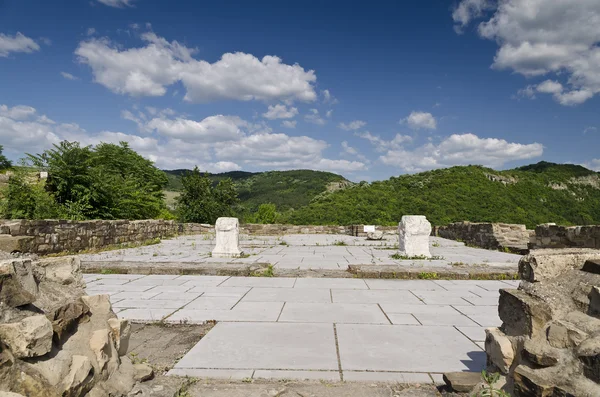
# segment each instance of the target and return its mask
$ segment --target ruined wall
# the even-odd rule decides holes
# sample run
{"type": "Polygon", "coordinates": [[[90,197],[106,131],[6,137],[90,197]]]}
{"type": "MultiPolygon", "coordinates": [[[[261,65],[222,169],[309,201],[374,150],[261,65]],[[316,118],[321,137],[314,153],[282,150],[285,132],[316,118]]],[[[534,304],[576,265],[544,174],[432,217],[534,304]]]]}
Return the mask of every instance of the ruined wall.
{"type": "Polygon", "coordinates": [[[510,249],[525,250],[530,238],[530,232],[526,229],[525,225],[497,223],[474,223],[466,222],[458,222],[443,226],[436,227],[434,231],[440,237],[455,240],[459,240],[463,241],[467,244],[489,249],[500,249],[505,247],[510,249]]]}
{"type": "Polygon", "coordinates": [[[600,396],[600,251],[591,249],[549,249],[534,251],[520,260],[519,273],[522,280],[518,289],[500,289],[498,314],[503,322],[501,328],[490,328],[486,330],[485,348],[488,360],[488,369],[506,375],[506,388],[514,397],[535,396],[600,396]]]}
{"type": "Polygon", "coordinates": [[[183,226],[173,221],[159,220],[142,220],[138,221],[114,220],[70,221],[66,220],[13,220],[0,223],[0,250],[10,252],[14,251],[44,254],[63,252],[75,252],[86,249],[103,247],[108,245],[148,241],[157,238],[171,237],[183,231],[183,226]]]}
{"type": "Polygon", "coordinates": [[[588,226],[574,226],[568,227],[562,226],[558,226],[554,224],[544,224],[536,226],[535,234],[531,236],[529,246],[531,249],[548,248],[566,248],[570,247],[591,248],[600,249],[600,225],[588,226]]]}

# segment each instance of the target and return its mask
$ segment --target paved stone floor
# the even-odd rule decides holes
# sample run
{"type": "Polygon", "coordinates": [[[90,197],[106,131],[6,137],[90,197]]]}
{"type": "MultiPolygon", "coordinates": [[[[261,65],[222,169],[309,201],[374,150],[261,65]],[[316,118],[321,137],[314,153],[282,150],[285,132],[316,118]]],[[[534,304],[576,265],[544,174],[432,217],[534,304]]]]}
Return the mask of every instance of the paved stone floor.
{"type": "Polygon", "coordinates": [[[177,363],[169,373],[199,377],[242,379],[246,378],[348,380],[364,381],[439,382],[444,371],[481,371],[485,361],[483,346],[485,328],[500,325],[497,311],[498,289],[517,287],[517,281],[475,281],[350,279],[320,278],[280,278],[156,275],[113,275],[85,274],[88,294],[110,294],[114,308],[120,317],[136,321],[155,321],[199,323],[209,320],[218,320],[217,326],[177,363]]]}
{"type": "Polygon", "coordinates": [[[395,264],[410,267],[450,268],[477,265],[499,270],[510,269],[515,270],[521,255],[468,247],[463,243],[430,236],[430,249],[432,254],[439,259],[432,260],[392,260],[391,255],[397,252],[398,237],[394,234],[388,234],[383,241],[367,241],[366,239],[344,235],[309,235],[297,234],[278,237],[268,236],[241,236],[240,246],[249,257],[236,259],[224,259],[212,258],[209,254],[214,246],[213,235],[184,236],[164,241],[156,245],[106,252],[90,255],[82,255],[81,260],[88,262],[96,262],[109,261],[126,263],[131,262],[159,263],[164,262],[228,263],[270,263],[277,269],[323,269],[346,270],[349,265],[391,265],[395,264]]]}

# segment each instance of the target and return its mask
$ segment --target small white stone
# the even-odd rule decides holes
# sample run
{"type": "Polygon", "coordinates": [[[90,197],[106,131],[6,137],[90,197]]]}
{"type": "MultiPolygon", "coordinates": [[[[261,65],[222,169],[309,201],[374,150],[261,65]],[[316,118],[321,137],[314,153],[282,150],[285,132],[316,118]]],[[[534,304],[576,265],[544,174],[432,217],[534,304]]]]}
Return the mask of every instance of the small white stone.
{"type": "Polygon", "coordinates": [[[399,238],[399,250],[401,254],[410,257],[424,256],[429,258],[431,255],[429,249],[429,238],[432,229],[430,223],[425,216],[415,215],[405,215],[402,218],[398,228],[399,238]]]}
{"type": "Polygon", "coordinates": [[[222,217],[217,219],[215,224],[216,238],[216,245],[212,253],[212,257],[221,258],[233,258],[240,257],[242,253],[239,247],[239,222],[237,218],[227,217],[222,217]]]}

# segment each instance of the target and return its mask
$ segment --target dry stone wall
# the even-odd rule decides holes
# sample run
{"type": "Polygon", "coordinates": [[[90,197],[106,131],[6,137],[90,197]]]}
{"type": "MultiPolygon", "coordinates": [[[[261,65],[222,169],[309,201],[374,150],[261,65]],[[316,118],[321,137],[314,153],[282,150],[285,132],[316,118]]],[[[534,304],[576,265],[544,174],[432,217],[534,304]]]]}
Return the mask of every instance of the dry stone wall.
{"type": "Polygon", "coordinates": [[[600,396],[600,251],[591,249],[545,249],[534,251],[520,260],[519,273],[522,280],[518,289],[505,289],[500,291],[499,306],[499,315],[503,323],[501,327],[487,329],[485,347],[488,359],[488,368],[506,374],[506,388],[514,397],[535,396],[568,396],[589,397],[600,396]]]}
{"type": "Polygon", "coordinates": [[[112,310],[108,295],[88,296],[83,292],[84,284],[79,270],[80,264],[78,257],[62,257],[34,260],[27,258],[15,258],[0,260],[0,395],[7,395],[35,397],[77,397],[85,395],[91,397],[125,397],[137,382],[147,377],[153,370],[145,364],[133,364],[126,355],[128,348],[131,327],[126,319],[118,319],[112,310]]]}
{"type": "Polygon", "coordinates": [[[600,225],[586,226],[574,226],[568,227],[562,226],[558,226],[554,224],[544,224],[536,226],[535,234],[531,236],[529,247],[532,249],[549,248],[566,248],[570,247],[591,248],[600,249],[600,225]]]}
{"type": "Polygon", "coordinates": [[[463,241],[467,244],[489,249],[501,249],[506,248],[517,251],[526,250],[530,237],[531,232],[527,230],[525,225],[497,223],[474,223],[466,222],[458,222],[443,226],[436,227],[433,232],[440,237],[455,240],[459,240],[463,241]]]}
{"type": "Polygon", "coordinates": [[[65,252],[75,252],[91,248],[98,248],[111,245],[148,241],[157,238],[171,237],[183,231],[183,225],[173,221],[159,220],[144,220],[138,221],[116,220],[71,221],[66,220],[13,220],[0,223],[0,251],[11,252],[15,251],[42,254],[65,252]]]}

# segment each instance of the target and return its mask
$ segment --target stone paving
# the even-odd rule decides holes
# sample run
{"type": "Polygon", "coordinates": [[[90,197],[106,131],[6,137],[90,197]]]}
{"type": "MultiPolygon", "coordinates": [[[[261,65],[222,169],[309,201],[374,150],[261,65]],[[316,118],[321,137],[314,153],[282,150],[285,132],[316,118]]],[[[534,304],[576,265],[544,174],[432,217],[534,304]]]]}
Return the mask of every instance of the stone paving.
{"type": "Polygon", "coordinates": [[[243,264],[262,263],[270,263],[277,269],[322,269],[345,270],[351,265],[397,265],[410,267],[450,268],[477,265],[492,269],[504,270],[509,269],[516,270],[520,255],[468,247],[463,243],[430,236],[430,252],[437,260],[395,260],[390,256],[398,251],[398,235],[388,233],[382,241],[367,241],[366,239],[344,235],[319,235],[297,234],[278,237],[270,236],[240,236],[240,246],[249,257],[234,259],[211,258],[210,253],[215,244],[212,234],[185,236],[163,241],[160,244],[88,255],[80,255],[83,262],[143,262],[148,264],[170,262],[207,263],[239,263],[243,264]]]}
{"type": "MultiPolygon", "coordinates": [[[[329,381],[386,381],[418,383],[441,382],[441,373],[449,371],[480,371],[486,362],[483,346],[485,328],[500,325],[497,310],[499,289],[517,287],[517,281],[479,281],[348,279],[322,278],[281,278],[157,275],[113,275],[85,274],[88,294],[108,294],[119,317],[145,322],[161,320],[174,323],[200,323],[210,320],[218,321],[217,325],[175,365],[170,374],[215,378],[319,379],[329,381]]],[[[323,259],[329,254],[313,245],[302,253],[304,259],[308,253],[323,259]]],[[[351,247],[367,256],[368,247],[351,247]]],[[[335,251],[350,248],[333,246],[325,249],[335,251]]],[[[144,247],[151,252],[159,247],[144,247]]],[[[181,242],[199,241],[185,238],[181,242]]],[[[271,249],[287,249],[283,246],[271,249]]]]}

